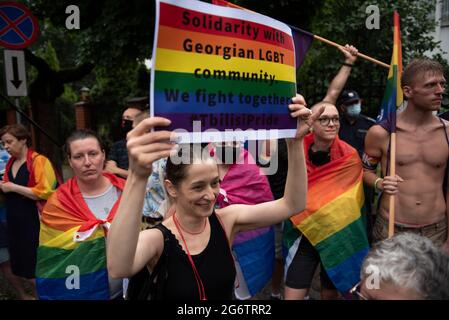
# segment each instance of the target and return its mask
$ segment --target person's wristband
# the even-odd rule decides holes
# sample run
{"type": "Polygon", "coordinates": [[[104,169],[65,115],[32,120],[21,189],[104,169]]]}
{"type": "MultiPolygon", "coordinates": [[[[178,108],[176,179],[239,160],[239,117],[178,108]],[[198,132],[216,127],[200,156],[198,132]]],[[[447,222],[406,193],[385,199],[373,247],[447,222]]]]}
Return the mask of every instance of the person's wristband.
{"type": "Polygon", "coordinates": [[[379,181],[383,180],[383,179],[379,177],[379,178],[376,179],[374,183],[374,189],[380,191],[382,190],[380,189],[379,189],[377,185],[379,181]]]}
{"type": "Polygon", "coordinates": [[[353,64],[345,62],[342,62],[342,65],[350,67],[353,67],[353,64]]]}

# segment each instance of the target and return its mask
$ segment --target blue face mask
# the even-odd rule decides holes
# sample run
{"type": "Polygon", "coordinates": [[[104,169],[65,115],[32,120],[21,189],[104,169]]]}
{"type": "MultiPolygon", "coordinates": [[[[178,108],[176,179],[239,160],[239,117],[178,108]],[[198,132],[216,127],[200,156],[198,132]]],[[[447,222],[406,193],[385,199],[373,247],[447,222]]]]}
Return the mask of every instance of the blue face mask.
{"type": "Polygon", "coordinates": [[[348,116],[355,118],[359,116],[361,112],[361,103],[359,102],[357,103],[346,107],[346,112],[348,116]]]}

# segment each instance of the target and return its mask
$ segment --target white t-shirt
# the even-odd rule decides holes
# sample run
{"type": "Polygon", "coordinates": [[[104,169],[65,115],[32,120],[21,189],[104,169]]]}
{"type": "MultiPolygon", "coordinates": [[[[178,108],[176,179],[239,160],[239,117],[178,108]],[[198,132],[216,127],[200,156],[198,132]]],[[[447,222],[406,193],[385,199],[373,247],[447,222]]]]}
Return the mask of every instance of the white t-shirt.
{"type": "MultiPolygon", "coordinates": [[[[103,193],[98,195],[90,196],[83,195],[84,200],[89,208],[96,217],[98,219],[105,220],[109,214],[112,208],[118,199],[121,193],[118,189],[111,184],[109,188],[103,193]]],[[[113,279],[109,276],[109,283],[110,295],[111,299],[117,298],[123,291],[123,283],[122,279],[113,279]]]]}

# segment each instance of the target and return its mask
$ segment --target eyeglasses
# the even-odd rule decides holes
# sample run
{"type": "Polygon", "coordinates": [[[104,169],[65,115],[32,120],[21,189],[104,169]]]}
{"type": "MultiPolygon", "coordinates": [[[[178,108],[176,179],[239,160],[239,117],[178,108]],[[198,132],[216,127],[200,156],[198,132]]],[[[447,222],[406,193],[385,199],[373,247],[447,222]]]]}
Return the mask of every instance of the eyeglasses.
{"type": "Polygon", "coordinates": [[[355,297],[359,299],[360,300],[369,300],[368,298],[363,295],[360,291],[360,288],[361,282],[359,282],[348,292],[351,294],[355,297]]]}
{"type": "Polygon", "coordinates": [[[316,120],[319,121],[322,126],[327,126],[331,123],[329,122],[332,121],[334,125],[338,125],[339,123],[339,117],[337,116],[338,117],[333,117],[331,118],[327,117],[323,117],[316,120]]]}

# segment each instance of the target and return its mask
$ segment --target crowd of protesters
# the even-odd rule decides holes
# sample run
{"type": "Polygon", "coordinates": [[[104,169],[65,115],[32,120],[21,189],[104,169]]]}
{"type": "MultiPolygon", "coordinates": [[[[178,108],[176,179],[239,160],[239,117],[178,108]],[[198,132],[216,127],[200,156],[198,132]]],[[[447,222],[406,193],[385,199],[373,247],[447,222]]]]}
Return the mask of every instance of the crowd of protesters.
{"type": "Polygon", "coordinates": [[[170,125],[170,119],[149,117],[148,112],[135,107],[126,108],[122,117],[122,139],[116,143],[108,155],[96,133],[88,130],[76,130],[66,140],[66,156],[74,176],[63,183],[49,160],[32,149],[29,132],[23,125],[7,125],[0,130],[0,140],[10,156],[0,186],[0,270],[21,299],[123,299],[206,300],[248,299],[259,293],[272,277],[272,298],[307,299],[317,266],[321,265],[321,299],[449,299],[448,176],[449,143],[448,122],[434,115],[440,108],[446,84],[441,64],[428,59],[415,59],[404,70],[401,84],[407,107],[397,116],[396,129],[397,135],[396,174],[391,176],[389,122],[378,123],[362,114],[363,99],[352,89],[344,89],[357,57],[357,49],[349,45],[339,48],[346,60],[330,84],[325,99],[308,109],[305,98],[298,94],[292,100],[288,110],[298,123],[295,138],[265,142],[270,155],[251,155],[239,141],[196,145],[179,145],[173,142],[173,132],[150,130],[170,125]],[[266,177],[258,160],[264,156],[268,162],[281,159],[276,174],[266,177]],[[389,200],[393,195],[395,199],[394,237],[388,239],[389,200]],[[67,269],[70,265],[79,269],[72,274],[67,269]],[[285,273],[285,290],[281,289],[285,273]]]}

